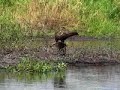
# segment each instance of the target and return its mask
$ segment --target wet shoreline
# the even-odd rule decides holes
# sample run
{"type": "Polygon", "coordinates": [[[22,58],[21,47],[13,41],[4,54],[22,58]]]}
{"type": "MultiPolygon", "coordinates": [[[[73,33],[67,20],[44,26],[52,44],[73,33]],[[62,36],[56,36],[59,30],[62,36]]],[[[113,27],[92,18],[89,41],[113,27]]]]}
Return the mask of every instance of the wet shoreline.
{"type": "MultiPolygon", "coordinates": [[[[48,60],[55,61],[62,61],[68,64],[73,65],[105,65],[120,64],[120,53],[118,49],[118,51],[114,50],[111,51],[108,46],[107,48],[103,46],[104,47],[98,46],[97,48],[93,48],[94,46],[91,49],[91,45],[89,48],[88,46],[82,47],[80,47],[85,45],[80,45],[82,46],[78,47],[74,45],[68,45],[67,48],[67,54],[65,56],[61,56],[57,54],[56,48],[51,48],[50,45],[46,45],[52,42],[50,41],[52,40],[47,40],[49,41],[46,41],[45,45],[38,47],[26,48],[26,47],[21,48],[1,49],[0,52],[0,67],[5,67],[9,65],[15,65],[19,62],[22,57],[29,57],[33,59],[39,60],[43,60],[50,61],[48,60]]],[[[69,39],[68,42],[72,42],[72,44],[75,44],[76,39],[73,37],[69,39]]],[[[80,40],[82,41],[85,43],[85,39],[80,39],[78,38],[78,43],[83,43],[79,41],[80,40]]],[[[90,43],[96,41],[98,40],[92,39],[88,40],[86,39],[88,41],[92,40],[91,41],[90,43]]],[[[43,40],[44,42],[44,39],[43,40]]]]}

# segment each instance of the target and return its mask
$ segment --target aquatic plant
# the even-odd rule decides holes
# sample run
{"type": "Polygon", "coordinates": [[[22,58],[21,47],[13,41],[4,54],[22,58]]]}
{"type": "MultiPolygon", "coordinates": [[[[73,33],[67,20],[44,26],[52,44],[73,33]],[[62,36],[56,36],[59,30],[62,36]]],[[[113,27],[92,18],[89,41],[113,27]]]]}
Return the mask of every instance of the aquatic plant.
{"type": "Polygon", "coordinates": [[[43,61],[35,60],[33,60],[27,57],[23,57],[18,64],[14,66],[9,66],[5,68],[7,69],[14,72],[36,72],[40,73],[55,72],[64,71],[66,68],[66,64],[62,62],[57,62],[45,61],[41,60],[43,61]]]}

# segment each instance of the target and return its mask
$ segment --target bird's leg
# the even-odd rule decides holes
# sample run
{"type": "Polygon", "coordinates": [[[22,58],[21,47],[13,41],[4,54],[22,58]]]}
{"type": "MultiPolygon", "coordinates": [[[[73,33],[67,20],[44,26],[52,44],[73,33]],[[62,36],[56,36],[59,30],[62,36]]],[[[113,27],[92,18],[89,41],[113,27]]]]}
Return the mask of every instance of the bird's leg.
{"type": "Polygon", "coordinates": [[[59,40],[58,42],[53,43],[50,47],[54,46],[54,44],[57,50],[57,53],[60,55],[65,55],[66,53],[66,43],[65,45],[64,41],[59,40]]]}
{"type": "Polygon", "coordinates": [[[63,55],[66,55],[66,43],[63,49],[63,55]]]}
{"type": "Polygon", "coordinates": [[[66,55],[66,44],[64,43],[62,43],[63,47],[59,48],[59,51],[60,55],[66,55]]]}
{"type": "Polygon", "coordinates": [[[66,45],[64,48],[64,52],[66,55],[66,45]]]}

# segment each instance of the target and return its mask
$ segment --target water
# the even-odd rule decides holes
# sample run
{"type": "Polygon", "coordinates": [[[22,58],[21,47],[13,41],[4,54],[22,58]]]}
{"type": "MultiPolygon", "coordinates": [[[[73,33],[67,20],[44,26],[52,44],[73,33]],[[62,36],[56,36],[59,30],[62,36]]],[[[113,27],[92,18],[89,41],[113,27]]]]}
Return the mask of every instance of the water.
{"type": "Polygon", "coordinates": [[[59,73],[41,74],[43,75],[39,74],[19,73],[11,73],[5,72],[1,70],[0,75],[0,90],[119,90],[120,86],[120,65],[116,65],[112,66],[87,66],[73,67],[69,67],[67,71],[63,73],[63,72],[59,73]]]}
{"type": "MultiPolygon", "coordinates": [[[[85,66],[73,67],[69,67],[67,71],[66,72],[58,73],[40,74],[36,73],[32,74],[28,73],[10,73],[0,70],[0,90],[119,90],[120,86],[120,65],[115,65],[113,66],[85,66]]],[[[101,46],[99,47],[109,48],[115,51],[120,51],[120,40],[112,42],[100,41],[78,41],[67,41],[68,48],[85,47],[89,48],[88,47],[89,45],[90,49],[96,47],[94,48],[101,46]]],[[[40,44],[38,44],[38,40],[37,42],[33,42],[32,46],[31,44],[27,42],[25,45],[28,44],[28,47],[33,47],[36,45],[41,46],[41,42],[40,44]]],[[[76,52],[77,51],[76,48],[73,52],[73,50],[71,50],[71,54],[73,54],[74,51],[76,52]]]]}

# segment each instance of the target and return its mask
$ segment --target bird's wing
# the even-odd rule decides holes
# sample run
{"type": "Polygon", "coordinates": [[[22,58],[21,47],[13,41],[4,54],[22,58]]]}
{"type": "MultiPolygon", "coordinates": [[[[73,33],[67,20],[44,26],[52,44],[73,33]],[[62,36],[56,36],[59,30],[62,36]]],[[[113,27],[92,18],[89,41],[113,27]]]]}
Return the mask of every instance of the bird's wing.
{"type": "Polygon", "coordinates": [[[72,36],[77,35],[79,34],[76,32],[60,32],[55,34],[55,39],[58,40],[62,40],[63,41],[72,36]]]}
{"type": "Polygon", "coordinates": [[[64,33],[60,36],[63,37],[65,39],[66,39],[72,36],[77,35],[79,34],[76,32],[70,32],[68,33],[64,33]]]}

